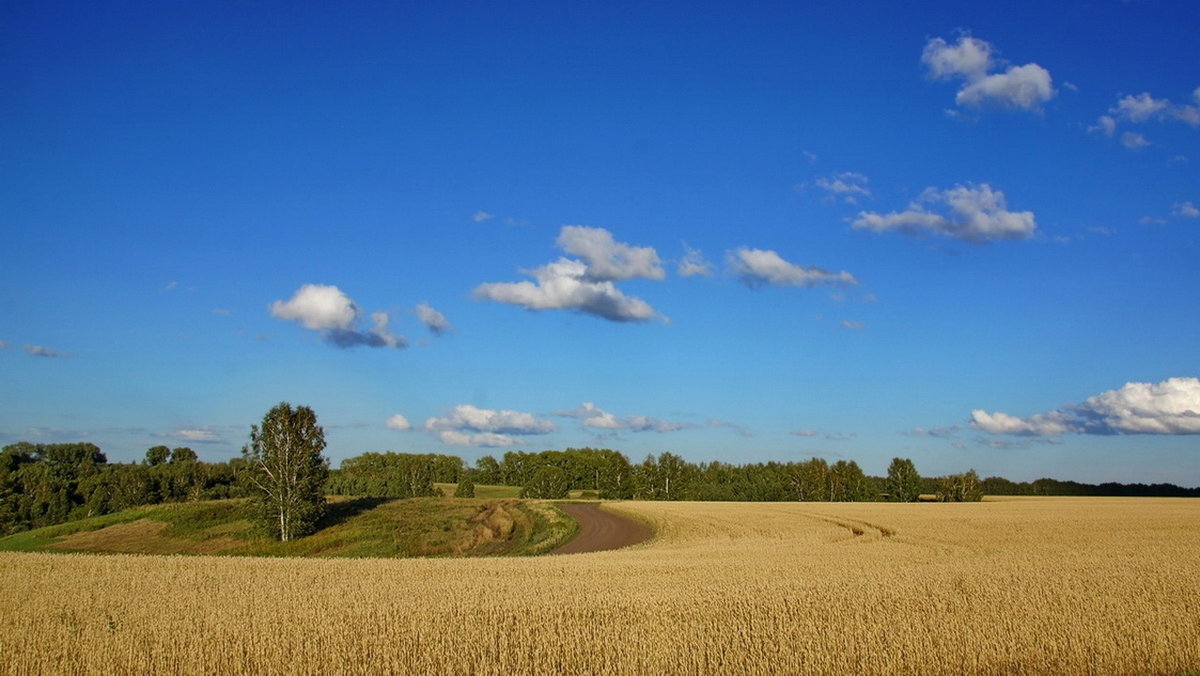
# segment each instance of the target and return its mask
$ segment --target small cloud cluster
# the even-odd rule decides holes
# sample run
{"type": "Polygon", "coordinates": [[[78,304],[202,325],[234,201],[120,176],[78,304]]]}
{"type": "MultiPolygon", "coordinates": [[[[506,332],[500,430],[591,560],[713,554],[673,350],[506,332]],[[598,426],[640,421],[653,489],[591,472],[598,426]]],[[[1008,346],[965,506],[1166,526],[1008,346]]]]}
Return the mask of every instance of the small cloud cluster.
{"type": "Polygon", "coordinates": [[[535,281],[488,283],[477,286],[474,291],[475,298],[520,306],[532,311],[559,309],[573,310],[617,322],[643,322],[663,317],[644,300],[626,295],[616,287],[614,282],[636,278],[662,280],[666,274],[653,247],[634,247],[616,241],[606,229],[583,226],[563,226],[556,243],[565,252],[579,257],[575,259],[563,257],[556,261],[523,273],[533,277],[535,281]]]}
{"type": "Polygon", "coordinates": [[[1000,412],[972,411],[971,426],[983,432],[999,435],[1038,436],[1055,436],[1068,433],[1110,435],[1119,434],[1160,434],[1167,435],[1200,434],[1200,378],[1178,377],[1156,383],[1127,383],[1119,389],[1107,391],[1089,398],[1083,403],[1027,417],[1019,417],[1000,412]]]}
{"type": "Polygon", "coordinates": [[[840,200],[848,204],[856,204],[859,198],[871,197],[871,193],[867,186],[869,179],[865,175],[854,172],[841,172],[825,177],[815,179],[815,185],[828,193],[826,198],[833,201],[840,200]]]}
{"type": "Polygon", "coordinates": [[[845,441],[854,439],[857,437],[856,433],[823,432],[809,428],[804,428],[790,432],[791,435],[807,438],[812,438],[819,437],[826,440],[839,441],[845,441]]]}
{"type": "Polygon", "coordinates": [[[1016,212],[1008,210],[1004,193],[985,183],[978,185],[959,185],[947,190],[928,188],[902,212],[881,213],[873,212],[860,212],[851,227],[879,232],[896,231],[910,235],[934,234],[977,243],[988,241],[1029,239],[1037,233],[1037,226],[1033,212],[1027,211],[1016,212]]]}
{"type": "Polygon", "coordinates": [[[511,410],[483,409],[467,404],[454,407],[447,416],[427,418],[423,429],[436,433],[442,442],[451,445],[481,447],[510,447],[522,442],[517,436],[549,434],[558,428],[553,422],[528,413],[511,410]]]}
{"type": "Polygon", "coordinates": [[[934,79],[961,80],[962,85],[956,96],[957,105],[973,108],[995,107],[1033,111],[1039,110],[1041,105],[1056,95],[1049,71],[1035,63],[1008,67],[1002,72],[990,72],[1002,64],[993,58],[994,50],[990,42],[963,35],[954,45],[941,38],[935,38],[927,41],[921,59],[928,69],[928,75],[934,79]]]}
{"type": "Polygon", "coordinates": [[[611,413],[597,407],[591,402],[585,402],[573,410],[555,412],[556,416],[575,418],[579,420],[582,427],[597,430],[602,430],[612,432],[622,431],[641,432],[650,431],[663,433],[681,430],[690,427],[687,424],[672,422],[646,416],[636,415],[631,415],[620,418],[611,413]]]}
{"type": "Polygon", "coordinates": [[[418,318],[434,335],[444,335],[452,330],[452,326],[443,314],[431,306],[423,302],[417,305],[415,312],[418,318]]]}
{"type": "Polygon", "coordinates": [[[726,259],[730,270],[739,277],[742,282],[753,289],[766,285],[814,287],[824,285],[854,285],[858,283],[853,275],[845,271],[835,273],[818,267],[798,265],[785,260],[776,251],[741,247],[726,253],[726,259]]]}
{"type": "Polygon", "coordinates": [[[413,429],[407,418],[403,415],[398,413],[386,419],[385,426],[389,429],[400,431],[407,431],[413,429]]]}
{"type": "Polygon", "coordinates": [[[1189,201],[1173,204],[1172,215],[1183,218],[1200,218],[1200,209],[1196,205],[1189,201]]]}
{"type": "MultiPolygon", "coordinates": [[[[66,357],[67,354],[44,346],[32,344],[24,344],[23,349],[29,356],[48,358],[55,358],[66,357]]],[[[7,342],[3,345],[7,348],[7,342]]]]}
{"type": "Polygon", "coordinates": [[[692,248],[684,244],[685,254],[683,258],[678,265],[677,270],[677,274],[683,277],[702,276],[712,276],[713,272],[712,265],[705,258],[700,250],[692,248]]]}
{"type": "MultiPolygon", "coordinates": [[[[1096,124],[1088,127],[1088,132],[1112,138],[1116,133],[1119,122],[1138,124],[1150,121],[1179,121],[1194,127],[1200,127],[1200,86],[1191,93],[1193,104],[1174,104],[1170,100],[1157,98],[1146,92],[1136,95],[1127,95],[1122,97],[1103,115],[1098,118],[1096,124]]],[[[1137,151],[1152,145],[1141,132],[1125,131],[1119,137],[1120,142],[1128,149],[1137,151]]]]}
{"type": "Polygon", "coordinates": [[[389,326],[390,318],[387,312],[370,313],[370,319],[373,325],[370,329],[359,329],[358,324],[363,311],[335,285],[305,284],[298,289],[288,301],[277,300],[269,306],[270,314],[279,319],[298,322],[306,328],[320,333],[322,340],[339,348],[352,348],[357,346],[403,348],[407,346],[407,339],[392,332],[389,326]]]}

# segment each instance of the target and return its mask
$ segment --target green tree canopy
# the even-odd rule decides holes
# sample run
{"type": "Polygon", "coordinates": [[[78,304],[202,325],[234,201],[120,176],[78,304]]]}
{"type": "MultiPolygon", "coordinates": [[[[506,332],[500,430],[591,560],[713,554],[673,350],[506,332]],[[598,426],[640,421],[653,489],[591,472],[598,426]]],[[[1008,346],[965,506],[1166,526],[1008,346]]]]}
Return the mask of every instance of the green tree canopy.
{"type": "Polygon", "coordinates": [[[325,446],[324,434],[312,409],[304,406],[293,408],[285,401],[267,412],[260,426],[252,426],[250,444],[242,449],[247,465],[243,478],[252,489],[259,518],[280,540],[287,541],[312,532],[325,507],[323,485],[328,475],[328,462],[321,454],[325,446]]]}
{"type": "Polygon", "coordinates": [[[888,470],[887,483],[887,490],[890,501],[907,502],[916,501],[920,496],[922,480],[910,458],[893,458],[888,470]]]}

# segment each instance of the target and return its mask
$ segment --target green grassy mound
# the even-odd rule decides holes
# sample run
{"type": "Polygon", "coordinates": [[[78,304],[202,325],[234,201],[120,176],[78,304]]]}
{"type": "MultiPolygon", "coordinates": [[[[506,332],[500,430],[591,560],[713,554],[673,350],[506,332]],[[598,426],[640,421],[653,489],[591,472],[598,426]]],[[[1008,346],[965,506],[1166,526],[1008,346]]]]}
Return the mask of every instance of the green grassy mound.
{"type": "Polygon", "coordinates": [[[573,521],[550,503],[504,499],[417,498],[413,499],[331,498],[327,514],[314,534],[286,543],[276,541],[259,530],[248,516],[249,504],[243,500],[225,500],[145,506],[107,515],[47,527],[0,538],[0,551],[21,551],[329,557],[425,557],[531,555],[546,553],[570,539],[577,527],[573,521]]]}

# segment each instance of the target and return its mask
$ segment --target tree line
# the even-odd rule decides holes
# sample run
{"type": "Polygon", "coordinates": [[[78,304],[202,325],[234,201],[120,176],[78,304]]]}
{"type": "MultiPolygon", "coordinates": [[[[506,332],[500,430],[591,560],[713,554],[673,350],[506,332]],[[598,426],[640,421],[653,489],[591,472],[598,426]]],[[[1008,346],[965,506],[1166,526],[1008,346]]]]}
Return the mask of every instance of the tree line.
{"type": "Polygon", "coordinates": [[[237,483],[238,461],[223,463],[200,462],[194,450],[186,447],[171,449],[163,445],[149,448],[142,463],[109,463],[101,449],[93,443],[43,444],[21,442],[0,448],[0,535],[113,512],[148,504],[245,496],[247,492],[237,483]]]}

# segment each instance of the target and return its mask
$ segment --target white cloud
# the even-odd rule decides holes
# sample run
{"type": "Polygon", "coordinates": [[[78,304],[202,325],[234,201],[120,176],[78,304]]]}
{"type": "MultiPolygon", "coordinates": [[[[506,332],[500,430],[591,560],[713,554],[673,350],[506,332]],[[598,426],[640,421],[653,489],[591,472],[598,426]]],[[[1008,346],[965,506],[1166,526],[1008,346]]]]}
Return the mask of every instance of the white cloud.
{"type": "Polygon", "coordinates": [[[1110,113],[1119,118],[1133,122],[1143,122],[1164,113],[1170,106],[1170,102],[1165,99],[1156,99],[1147,92],[1136,96],[1128,95],[1118,100],[1117,104],[1110,108],[1110,113]]]}
{"type": "Polygon", "coordinates": [[[976,108],[991,106],[1034,111],[1056,95],[1049,71],[1035,63],[1009,67],[1002,72],[989,73],[998,64],[993,58],[993,48],[987,41],[963,35],[953,46],[940,37],[929,40],[923,50],[922,61],[928,68],[928,76],[939,79],[961,79],[963,84],[956,96],[956,104],[976,108]]]}
{"type": "Polygon", "coordinates": [[[866,328],[866,324],[864,322],[855,320],[843,320],[839,322],[839,325],[845,328],[852,330],[862,330],[866,328]]]}
{"type": "Polygon", "coordinates": [[[494,218],[495,215],[482,210],[479,210],[473,214],[472,219],[475,222],[483,222],[494,218]]]}
{"type": "Polygon", "coordinates": [[[620,418],[596,406],[591,402],[585,402],[575,409],[567,411],[557,411],[555,415],[580,419],[581,426],[592,429],[611,431],[625,430],[635,432],[652,431],[662,433],[681,430],[690,427],[690,425],[668,421],[646,416],[636,415],[631,415],[620,418]]]}
{"type": "Polygon", "coordinates": [[[192,443],[224,443],[226,441],[218,431],[211,427],[199,426],[185,426],[176,428],[172,438],[185,442],[192,443]]]}
{"type": "Polygon", "coordinates": [[[66,354],[53,349],[38,345],[26,344],[22,347],[28,355],[37,357],[54,358],[67,356],[66,354]]]}
{"type": "Polygon", "coordinates": [[[791,432],[792,435],[803,437],[814,437],[819,435],[818,431],[808,428],[801,429],[791,432]]]}
{"type": "Polygon", "coordinates": [[[788,285],[810,287],[831,284],[844,284],[853,285],[858,283],[854,276],[845,271],[834,273],[818,267],[808,267],[794,264],[785,260],[775,251],[741,247],[726,254],[727,263],[731,270],[748,286],[755,287],[767,284],[783,286],[788,285]]]}
{"type": "Polygon", "coordinates": [[[416,308],[416,313],[419,320],[432,332],[436,335],[442,335],[452,330],[452,326],[448,321],[443,314],[422,301],[416,308]]]}
{"type": "Polygon", "coordinates": [[[869,197],[871,193],[867,186],[869,179],[865,175],[854,172],[840,172],[827,177],[820,177],[815,180],[815,185],[828,193],[831,200],[841,199],[848,204],[857,204],[858,197],[869,197]]]}
{"type": "Polygon", "coordinates": [[[560,258],[559,261],[525,272],[536,279],[536,283],[527,281],[511,283],[487,283],[479,285],[473,292],[476,298],[517,305],[532,311],[559,309],[575,310],[613,321],[624,322],[646,322],[661,316],[644,300],[624,295],[612,282],[597,282],[586,279],[587,266],[580,261],[560,258]]]}
{"type": "Polygon", "coordinates": [[[611,233],[605,229],[583,226],[566,225],[562,227],[556,243],[564,252],[577,256],[586,264],[586,277],[590,282],[619,281],[635,278],[664,279],[665,273],[655,249],[651,247],[635,247],[615,241],[611,233]]]}
{"type": "Polygon", "coordinates": [[[1087,127],[1088,133],[1101,133],[1107,137],[1111,137],[1115,133],[1116,125],[1116,120],[1112,117],[1108,115],[1102,115],[1097,120],[1097,125],[1087,127]]]}
{"type": "Polygon", "coordinates": [[[308,329],[320,332],[323,340],[338,347],[347,348],[358,346],[404,348],[407,344],[406,339],[389,330],[389,315],[384,312],[371,313],[370,317],[374,325],[370,330],[359,330],[356,325],[362,313],[356,304],[335,285],[305,284],[287,301],[276,300],[269,307],[272,316],[284,320],[297,321],[308,329]]]}
{"type": "Polygon", "coordinates": [[[814,164],[819,160],[819,156],[815,153],[811,151],[806,149],[801,151],[801,154],[804,155],[810,164],[814,164]]]}
{"type": "Polygon", "coordinates": [[[470,434],[452,430],[439,431],[438,437],[442,442],[448,445],[475,447],[509,447],[519,444],[519,440],[509,435],[490,433],[476,433],[470,434]]]}
{"type": "Polygon", "coordinates": [[[727,428],[732,429],[737,432],[740,436],[746,437],[750,437],[754,436],[750,429],[746,427],[732,422],[724,421],[715,418],[711,418],[706,421],[710,427],[727,428]]]}
{"type": "Polygon", "coordinates": [[[1049,101],[1055,94],[1049,71],[1034,63],[1021,66],[1011,67],[1005,72],[994,74],[969,82],[956,94],[956,102],[960,105],[976,108],[991,104],[1011,108],[1026,110],[1037,110],[1043,102],[1049,101]]]}
{"type": "Polygon", "coordinates": [[[713,276],[713,271],[712,266],[704,257],[700,250],[691,248],[684,244],[685,256],[680,262],[677,268],[677,274],[684,277],[699,276],[713,276]]]}
{"type": "Polygon", "coordinates": [[[941,78],[963,77],[969,79],[983,77],[992,67],[992,47],[988,42],[968,36],[962,36],[956,45],[951,45],[941,38],[935,38],[928,41],[923,51],[922,60],[929,68],[930,77],[941,78]]]}
{"type": "Polygon", "coordinates": [[[928,188],[903,212],[879,213],[862,211],[852,223],[853,228],[882,232],[895,230],[910,235],[930,233],[975,242],[998,240],[1028,239],[1036,233],[1037,227],[1034,214],[1028,211],[1016,212],[1008,210],[1004,193],[986,184],[959,186],[946,190],[928,188]],[[940,208],[942,213],[931,211],[931,207],[940,208]]]}
{"type": "Polygon", "coordinates": [[[937,426],[930,428],[925,428],[917,427],[903,433],[909,436],[919,437],[948,438],[957,435],[961,428],[958,424],[951,426],[937,426]]]}
{"type": "Polygon", "coordinates": [[[1130,150],[1140,150],[1152,144],[1140,133],[1127,131],[1122,134],[1120,139],[1123,146],[1130,150]]]}
{"type": "Polygon", "coordinates": [[[360,311],[350,298],[336,286],[316,284],[305,284],[298,289],[289,301],[276,300],[270,306],[270,313],[277,318],[300,322],[306,328],[313,330],[330,329],[350,329],[359,315],[360,311]]]}
{"type": "Polygon", "coordinates": [[[971,415],[971,427],[993,434],[1045,436],[1069,433],[1092,434],[1162,434],[1167,435],[1200,434],[1200,377],[1171,378],[1159,383],[1128,383],[1116,390],[1110,390],[1089,398],[1083,404],[1071,405],[1050,412],[1023,418],[999,412],[973,411],[971,415]]]}
{"type": "Polygon", "coordinates": [[[563,226],[555,243],[566,252],[577,256],[581,259],[560,258],[555,262],[521,272],[534,278],[536,282],[487,283],[477,286],[473,291],[475,298],[517,305],[532,311],[555,309],[574,310],[617,322],[643,322],[658,318],[668,321],[643,300],[625,295],[612,282],[635,278],[662,279],[665,275],[658,255],[652,247],[634,247],[615,241],[607,230],[582,226],[563,226]]]}
{"type": "Polygon", "coordinates": [[[407,418],[404,415],[397,413],[386,420],[385,426],[389,429],[400,431],[407,431],[411,429],[411,425],[407,418]]]}
{"type": "Polygon", "coordinates": [[[1172,211],[1172,215],[1185,218],[1200,218],[1200,209],[1191,202],[1189,201],[1179,203],[1175,203],[1172,211]]]}
{"type": "Polygon", "coordinates": [[[546,434],[554,431],[558,428],[553,422],[537,417],[533,414],[511,410],[502,410],[482,409],[466,403],[453,408],[447,416],[428,418],[423,425],[425,429],[431,431],[447,431],[492,433],[510,435],[531,435],[546,434]]]}

